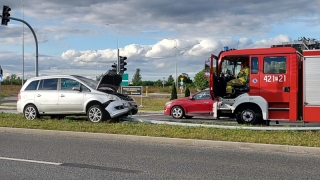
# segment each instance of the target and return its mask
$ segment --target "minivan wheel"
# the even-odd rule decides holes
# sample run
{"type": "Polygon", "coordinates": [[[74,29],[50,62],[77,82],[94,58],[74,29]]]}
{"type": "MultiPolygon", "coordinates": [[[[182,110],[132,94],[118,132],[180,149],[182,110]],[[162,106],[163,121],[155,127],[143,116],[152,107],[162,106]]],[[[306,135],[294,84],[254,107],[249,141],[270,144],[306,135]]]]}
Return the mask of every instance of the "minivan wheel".
{"type": "Polygon", "coordinates": [[[36,107],[33,105],[27,105],[24,109],[24,117],[28,120],[33,120],[39,117],[39,114],[36,107]]]}
{"type": "Polygon", "coordinates": [[[96,123],[101,121],[104,120],[106,115],[104,111],[101,107],[100,105],[94,105],[89,108],[87,113],[88,119],[92,122],[96,123]]]}
{"type": "Polygon", "coordinates": [[[183,111],[182,107],[178,106],[174,106],[171,110],[171,116],[176,119],[181,119],[184,115],[184,109],[183,111]]]}

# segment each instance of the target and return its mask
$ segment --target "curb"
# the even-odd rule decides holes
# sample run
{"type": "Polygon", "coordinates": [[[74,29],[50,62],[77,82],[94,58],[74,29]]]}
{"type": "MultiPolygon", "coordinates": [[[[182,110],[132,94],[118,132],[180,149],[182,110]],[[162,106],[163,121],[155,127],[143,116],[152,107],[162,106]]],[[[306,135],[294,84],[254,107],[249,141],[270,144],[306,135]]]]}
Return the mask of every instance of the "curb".
{"type": "Polygon", "coordinates": [[[0,109],[6,109],[11,110],[15,110],[18,108],[13,106],[8,105],[8,106],[3,104],[1,106],[0,104],[0,109]]]}
{"type": "Polygon", "coordinates": [[[170,138],[161,137],[141,136],[128,135],[114,134],[96,133],[80,132],[64,131],[46,130],[32,129],[20,128],[16,128],[0,127],[0,132],[5,133],[29,134],[36,135],[62,136],[81,138],[108,139],[106,140],[119,140],[139,142],[152,143],[164,144],[179,145],[200,147],[223,148],[232,149],[255,150],[261,151],[274,152],[295,153],[316,155],[320,155],[320,148],[316,147],[295,146],[270,144],[250,143],[234,142],[224,141],[200,140],[192,139],[170,138]]]}

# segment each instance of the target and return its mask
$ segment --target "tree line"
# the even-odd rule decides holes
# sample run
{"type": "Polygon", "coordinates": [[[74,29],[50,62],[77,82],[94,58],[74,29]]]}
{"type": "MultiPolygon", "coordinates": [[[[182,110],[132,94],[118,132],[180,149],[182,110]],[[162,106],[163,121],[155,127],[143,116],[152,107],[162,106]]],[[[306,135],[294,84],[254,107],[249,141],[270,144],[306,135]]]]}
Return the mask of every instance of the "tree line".
{"type": "Polygon", "coordinates": [[[205,72],[202,70],[197,73],[194,78],[194,80],[193,80],[185,73],[180,74],[176,80],[175,82],[174,78],[170,75],[166,78],[168,79],[162,80],[164,79],[159,79],[155,81],[142,81],[142,77],[140,71],[140,69],[138,68],[133,76],[131,85],[136,86],[158,86],[156,87],[165,86],[172,86],[177,81],[178,81],[180,85],[181,79],[182,81],[184,86],[188,87],[193,86],[200,90],[207,88],[208,88],[209,84],[208,80],[209,79],[205,78],[205,72]],[[164,85],[163,83],[164,80],[164,85]]]}
{"type": "Polygon", "coordinates": [[[11,74],[13,75],[7,76],[7,77],[3,79],[1,84],[6,85],[22,85],[22,79],[15,74],[11,74]]]}
{"type": "MultiPolygon", "coordinates": [[[[134,86],[151,86],[160,87],[164,86],[169,87],[167,86],[171,86],[176,83],[175,82],[174,78],[170,74],[164,81],[164,85],[163,83],[163,79],[159,79],[155,81],[149,81],[151,80],[143,81],[142,82],[142,78],[141,73],[139,68],[138,68],[133,76],[131,85],[134,86]]],[[[193,80],[192,81],[188,75],[189,74],[183,73],[177,77],[179,78],[177,80],[179,83],[183,77],[183,85],[187,87],[193,86],[200,90],[207,88],[209,84],[207,78],[206,80],[204,72],[205,71],[201,70],[195,76],[193,80]]],[[[6,85],[21,85],[22,83],[22,79],[15,74],[10,75],[4,78],[1,84],[6,85]]],[[[95,77],[98,82],[103,74],[102,75],[95,77]]],[[[26,81],[27,80],[23,81],[26,82],[26,81]]]]}

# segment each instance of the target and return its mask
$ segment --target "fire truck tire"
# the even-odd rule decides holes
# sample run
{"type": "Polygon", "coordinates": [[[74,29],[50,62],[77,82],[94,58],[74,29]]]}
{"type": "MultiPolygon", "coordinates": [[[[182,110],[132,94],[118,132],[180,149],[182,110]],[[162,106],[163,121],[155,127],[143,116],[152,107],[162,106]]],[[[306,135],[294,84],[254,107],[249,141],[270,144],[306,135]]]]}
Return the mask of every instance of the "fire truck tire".
{"type": "Polygon", "coordinates": [[[261,124],[262,122],[262,117],[261,110],[256,106],[251,105],[249,106],[245,106],[241,107],[236,115],[236,119],[239,125],[240,124],[253,124],[251,125],[261,124]]]}
{"type": "Polygon", "coordinates": [[[184,115],[184,111],[182,107],[178,106],[174,106],[173,108],[172,106],[171,112],[171,116],[176,119],[181,119],[184,115]]]}

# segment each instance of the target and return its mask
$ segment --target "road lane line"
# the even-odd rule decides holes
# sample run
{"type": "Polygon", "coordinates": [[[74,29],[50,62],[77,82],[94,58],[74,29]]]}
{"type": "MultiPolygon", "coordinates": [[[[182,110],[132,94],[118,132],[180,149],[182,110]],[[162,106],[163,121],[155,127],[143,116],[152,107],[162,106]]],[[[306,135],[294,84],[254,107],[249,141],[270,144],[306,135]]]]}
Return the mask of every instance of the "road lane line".
{"type": "Polygon", "coordinates": [[[56,166],[63,164],[61,163],[50,162],[42,161],[31,160],[23,159],[12,158],[4,157],[0,157],[0,160],[5,160],[16,161],[25,162],[34,163],[43,164],[54,165],[58,165],[56,166]]]}

